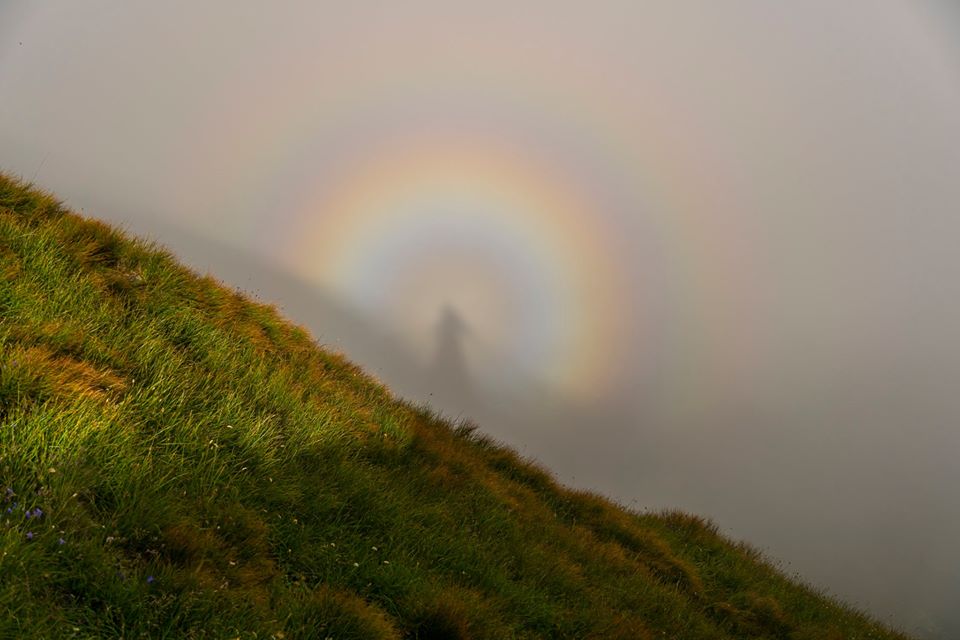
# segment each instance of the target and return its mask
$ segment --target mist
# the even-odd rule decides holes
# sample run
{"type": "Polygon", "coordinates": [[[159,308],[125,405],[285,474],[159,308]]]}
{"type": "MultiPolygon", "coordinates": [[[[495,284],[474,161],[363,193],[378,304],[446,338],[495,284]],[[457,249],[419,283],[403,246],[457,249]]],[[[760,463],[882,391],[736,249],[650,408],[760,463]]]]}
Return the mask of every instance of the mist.
{"type": "Polygon", "coordinates": [[[791,574],[926,639],[960,637],[960,505],[955,488],[960,486],[960,339],[960,14],[947,2],[665,3],[484,3],[480,6],[421,1],[399,5],[234,2],[133,4],[120,2],[6,2],[0,5],[0,168],[50,189],[75,209],[155,240],[198,269],[269,302],[403,396],[465,419],[542,463],[567,484],[600,492],[635,510],[677,508],[710,517],[729,535],[760,548],[791,574]]]}

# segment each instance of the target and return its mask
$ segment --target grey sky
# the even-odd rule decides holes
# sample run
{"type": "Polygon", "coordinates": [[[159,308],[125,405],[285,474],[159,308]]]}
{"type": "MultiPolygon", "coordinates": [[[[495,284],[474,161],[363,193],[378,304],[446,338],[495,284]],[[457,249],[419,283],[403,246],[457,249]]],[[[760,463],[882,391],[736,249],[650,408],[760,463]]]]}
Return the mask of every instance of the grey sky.
{"type": "Polygon", "coordinates": [[[950,2],[741,2],[459,3],[257,3],[0,2],[0,168],[34,179],[85,212],[155,238],[198,267],[281,305],[287,314],[373,371],[398,392],[430,401],[453,415],[473,415],[489,431],[553,468],[564,481],[602,491],[635,508],[677,507],[711,516],[729,533],[761,547],[809,581],[927,637],[960,637],[960,499],[960,428],[960,257],[960,14],[950,2]],[[392,216],[391,202],[418,240],[352,230],[359,216],[392,216]],[[462,207],[451,219],[477,225],[462,235],[433,226],[426,207],[462,207]],[[428,185],[406,200],[404,187],[368,178],[389,154],[385,176],[407,175],[428,185]],[[338,262],[326,261],[331,232],[347,243],[338,262]],[[472,155],[483,152],[487,179],[471,183],[472,155]],[[552,218],[547,202],[570,207],[573,223],[552,218]],[[381,209],[365,211],[366,188],[383,194],[381,209]]]}

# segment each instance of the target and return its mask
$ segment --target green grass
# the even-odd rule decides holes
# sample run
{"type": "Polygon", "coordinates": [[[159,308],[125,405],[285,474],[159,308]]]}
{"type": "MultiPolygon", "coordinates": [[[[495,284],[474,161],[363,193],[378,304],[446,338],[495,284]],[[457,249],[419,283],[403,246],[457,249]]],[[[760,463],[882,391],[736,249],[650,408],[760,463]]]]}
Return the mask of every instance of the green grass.
{"type": "Polygon", "coordinates": [[[848,607],[786,577],[754,550],[721,537],[711,523],[684,513],[637,514],[596,495],[561,487],[539,466],[478,433],[470,424],[452,424],[425,408],[403,402],[340,355],[324,349],[274,310],[180,266],[168,252],[66,211],[55,199],[12,178],[0,176],[0,638],[372,638],[468,639],[483,638],[763,638],[776,639],[904,638],[848,607]]]}

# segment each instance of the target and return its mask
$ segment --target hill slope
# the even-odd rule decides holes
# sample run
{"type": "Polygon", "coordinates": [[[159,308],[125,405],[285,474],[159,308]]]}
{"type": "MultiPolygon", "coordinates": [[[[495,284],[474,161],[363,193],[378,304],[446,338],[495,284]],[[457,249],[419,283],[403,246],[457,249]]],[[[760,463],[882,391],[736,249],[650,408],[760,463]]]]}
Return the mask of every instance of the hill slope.
{"type": "Polygon", "coordinates": [[[749,548],[723,539],[712,525],[688,514],[634,514],[598,496],[558,486],[545,471],[464,425],[451,425],[425,409],[404,403],[340,356],[324,350],[277,313],[180,266],[168,253],[68,212],[49,196],[0,175],[0,637],[69,638],[695,638],[903,638],[782,575],[749,548]]]}

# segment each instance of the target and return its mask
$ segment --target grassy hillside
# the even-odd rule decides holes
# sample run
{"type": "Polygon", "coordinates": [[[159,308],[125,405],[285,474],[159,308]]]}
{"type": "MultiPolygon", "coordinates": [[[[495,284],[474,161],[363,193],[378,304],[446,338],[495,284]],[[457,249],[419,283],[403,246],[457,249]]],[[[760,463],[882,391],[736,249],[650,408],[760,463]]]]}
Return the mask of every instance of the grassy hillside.
{"type": "Polygon", "coordinates": [[[178,265],[168,252],[66,211],[51,197],[0,175],[0,638],[280,638],[389,639],[562,638],[763,638],[778,639],[901,638],[858,613],[784,577],[749,548],[722,538],[712,524],[684,513],[638,514],[591,494],[560,487],[548,473],[465,424],[453,425],[421,407],[402,402],[341,356],[318,347],[308,334],[266,307],[178,265]]]}

